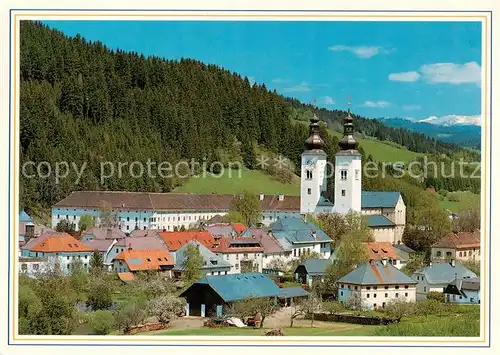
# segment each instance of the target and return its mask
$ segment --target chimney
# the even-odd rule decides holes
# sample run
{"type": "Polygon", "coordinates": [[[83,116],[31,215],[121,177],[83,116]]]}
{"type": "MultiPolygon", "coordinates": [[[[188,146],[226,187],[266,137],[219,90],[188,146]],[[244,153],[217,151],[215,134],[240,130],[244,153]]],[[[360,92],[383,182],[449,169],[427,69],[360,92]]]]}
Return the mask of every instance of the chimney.
{"type": "Polygon", "coordinates": [[[284,199],[284,194],[281,194],[281,192],[278,196],[279,201],[283,201],[284,199]]]}
{"type": "Polygon", "coordinates": [[[110,228],[108,228],[106,234],[107,238],[112,238],[112,229],[110,228]]]}
{"type": "Polygon", "coordinates": [[[387,266],[387,258],[382,258],[381,263],[382,261],[382,264],[384,267],[387,266]]]}
{"type": "Polygon", "coordinates": [[[314,239],[315,241],[317,239],[317,235],[316,231],[312,231],[312,236],[314,239]]]}
{"type": "Polygon", "coordinates": [[[455,259],[451,259],[450,261],[450,265],[453,267],[455,267],[455,259]]]}
{"type": "Polygon", "coordinates": [[[259,199],[261,202],[264,198],[264,193],[260,193],[259,195],[259,199]]]}

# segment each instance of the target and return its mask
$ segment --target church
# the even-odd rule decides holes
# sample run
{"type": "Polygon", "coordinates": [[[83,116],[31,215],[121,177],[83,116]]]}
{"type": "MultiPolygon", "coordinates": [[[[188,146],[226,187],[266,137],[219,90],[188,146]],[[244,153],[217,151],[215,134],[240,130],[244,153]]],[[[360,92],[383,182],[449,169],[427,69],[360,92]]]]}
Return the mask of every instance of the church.
{"type": "Polygon", "coordinates": [[[362,191],[362,171],[361,154],[357,151],[358,143],[354,138],[353,119],[349,109],[347,115],[344,119],[344,134],[339,143],[340,150],[336,153],[335,160],[334,186],[333,201],[328,200],[327,185],[327,156],[323,149],[325,144],[319,133],[319,121],[315,114],[311,120],[309,137],[306,141],[306,150],[302,153],[301,164],[301,180],[300,215],[327,213],[335,213],[346,214],[350,212],[356,212],[367,216],[368,225],[372,228],[377,242],[389,242],[396,243],[402,239],[406,218],[406,207],[399,192],[368,192],[362,191]]]}
{"type": "MultiPolygon", "coordinates": [[[[259,194],[262,214],[262,224],[268,226],[279,220],[295,217],[303,218],[308,214],[361,212],[366,218],[369,227],[373,230],[375,241],[396,243],[402,240],[406,219],[406,207],[400,193],[392,191],[374,192],[362,191],[362,174],[361,155],[357,150],[358,145],[353,134],[353,119],[349,111],[344,121],[344,135],[339,144],[340,148],[335,157],[335,184],[333,197],[330,201],[327,195],[327,156],[323,149],[324,143],[319,134],[319,119],[315,116],[311,119],[309,136],[306,141],[306,148],[301,157],[301,177],[300,196],[259,194]]],[[[158,193],[114,191],[74,191],[69,196],[52,206],[52,225],[53,229],[62,220],[68,220],[77,228],[80,217],[85,214],[91,214],[98,224],[103,206],[114,210],[120,227],[125,233],[138,229],[156,229],[171,231],[181,228],[194,228],[202,221],[207,221],[217,216],[222,216],[228,213],[234,195],[229,194],[158,193]]]]}

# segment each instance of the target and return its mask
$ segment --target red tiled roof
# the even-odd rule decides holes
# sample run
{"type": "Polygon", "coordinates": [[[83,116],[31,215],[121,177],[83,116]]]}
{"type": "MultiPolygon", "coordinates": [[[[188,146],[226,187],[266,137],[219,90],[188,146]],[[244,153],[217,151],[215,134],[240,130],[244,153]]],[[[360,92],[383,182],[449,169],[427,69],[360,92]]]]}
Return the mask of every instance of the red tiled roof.
{"type": "Polygon", "coordinates": [[[259,240],[248,237],[233,237],[228,236],[224,237],[221,237],[216,244],[214,244],[211,250],[216,253],[253,253],[264,252],[262,245],[259,240]]]}
{"type": "Polygon", "coordinates": [[[385,258],[387,259],[400,260],[401,256],[397,252],[390,242],[365,242],[364,244],[367,249],[371,260],[381,260],[385,258]]]}
{"type": "Polygon", "coordinates": [[[196,240],[206,247],[210,249],[215,241],[212,235],[209,231],[204,230],[202,231],[188,231],[166,232],[160,232],[159,234],[162,239],[167,246],[170,251],[175,251],[191,241],[196,240]]]}
{"type": "MultiPolygon", "coordinates": [[[[103,191],[74,191],[69,196],[55,204],[54,207],[102,208],[104,206],[108,206],[115,209],[134,210],[169,210],[176,211],[189,210],[196,211],[200,210],[223,211],[229,210],[232,201],[235,195],[227,194],[203,194],[181,193],[162,193],[103,191]]],[[[281,202],[278,195],[267,195],[261,202],[261,208],[265,211],[277,210],[284,211],[300,211],[300,196],[285,196],[281,202]]]]}
{"type": "Polygon", "coordinates": [[[478,229],[474,232],[465,232],[453,233],[449,234],[433,245],[432,247],[445,248],[457,249],[464,248],[480,248],[480,233],[478,229]]]}
{"type": "Polygon", "coordinates": [[[129,272],[121,272],[123,273],[118,273],[118,278],[119,276],[120,280],[125,282],[134,280],[135,277],[133,273],[129,272]]]}
{"type": "Polygon", "coordinates": [[[86,245],[76,239],[70,235],[65,233],[56,233],[54,234],[47,234],[38,238],[34,239],[33,247],[27,245],[30,243],[27,243],[24,247],[24,249],[29,249],[30,251],[37,252],[49,253],[60,252],[91,252],[92,250],[86,245]]]}
{"type": "Polygon", "coordinates": [[[235,231],[239,234],[243,233],[246,229],[246,226],[242,223],[232,223],[231,221],[231,225],[235,231]]]}
{"type": "Polygon", "coordinates": [[[173,266],[174,264],[172,257],[167,249],[141,250],[128,250],[128,249],[121,252],[116,256],[114,260],[123,260],[127,265],[130,271],[151,270],[157,270],[161,269],[161,266],[173,266]]]}

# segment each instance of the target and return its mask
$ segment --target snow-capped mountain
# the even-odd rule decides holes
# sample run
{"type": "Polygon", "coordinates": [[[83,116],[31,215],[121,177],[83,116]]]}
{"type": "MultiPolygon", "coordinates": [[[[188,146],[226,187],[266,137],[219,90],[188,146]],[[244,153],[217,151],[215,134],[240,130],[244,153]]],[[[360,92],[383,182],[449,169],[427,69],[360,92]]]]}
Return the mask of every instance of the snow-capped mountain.
{"type": "Polygon", "coordinates": [[[377,120],[383,121],[385,125],[392,127],[406,129],[411,131],[415,131],[440,140],[457,144],[464,147],[480,148],[481,135],[480,116],[462,116],[448,115],[450,116],[437,117],[433,116],[425,119],[396,118],[398,117],[388,118],[377,118],[377,120]]]}
{"type": "Polygon", "coordinates": [[[481,116],[470,116],[452,115],[448,115],[439,117],[435,116],[431,116],[425,119],[415,120],[415,122],[422,123],[428,123],[446,127],[450,126],[465,125],[481,126],[481,116]]]}

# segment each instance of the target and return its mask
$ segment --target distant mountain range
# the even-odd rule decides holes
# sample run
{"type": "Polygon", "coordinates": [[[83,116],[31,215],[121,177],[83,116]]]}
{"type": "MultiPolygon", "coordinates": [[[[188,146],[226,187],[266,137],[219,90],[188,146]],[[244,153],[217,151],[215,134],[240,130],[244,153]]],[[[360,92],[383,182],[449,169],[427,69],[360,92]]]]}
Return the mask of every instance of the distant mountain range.
{"type": "Polygon", "coordinates": [[[481,139],[481,135],[480,116],[469,116],[449,115],[440,117],[433,116],[423,119],[418,120],[405,118],[377,118],[377,120],[384,122],[387,126],[405,129],[422,133],[430,137],[438,139],[443,141],[450,142],[469,148],[480,149],[481,139]]]}

